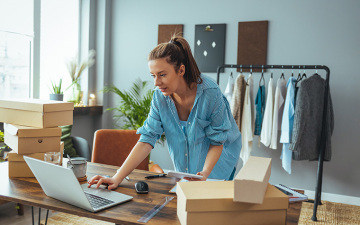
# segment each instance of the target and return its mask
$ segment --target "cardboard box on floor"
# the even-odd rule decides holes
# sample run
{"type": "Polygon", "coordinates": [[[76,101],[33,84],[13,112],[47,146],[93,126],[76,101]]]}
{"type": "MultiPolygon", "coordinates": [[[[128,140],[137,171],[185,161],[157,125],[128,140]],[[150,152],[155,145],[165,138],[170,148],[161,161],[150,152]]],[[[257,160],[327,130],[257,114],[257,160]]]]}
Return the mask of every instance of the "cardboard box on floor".
{"type": "Polygon", "coordinates": [[[62,131],[60,127],[48,128],[40,128],[21,126],[18,125],[4,124],[4,142],[14,151],[18,154],[43,153],[41,152],[54,152],[59,151],[59,145],[61,138],[62,131]]]}
{"type": "Polygon", "coordinates": [[[262,204],[264,199],[265,193],[268,186],[269,180],[271,173],[271,158],[255,157],[251,156],[239,172],[234,179],[234,202],[242,202],[262,204]]]}
{"type": "Polygon", "coordinates": [[[283,193],[273,186],[269,184],[265,194],[263,204],[256,204],[236,202],[233,201],[234,193],[234,181],[200,181],[198,182],[179,182],[177,185],[177,214],[181,224],[184,225],[195,225],[202,224],[211,225],[226,224],[228,225],[235,224],[239,225],[244,224],[256,224],[279,225],[286,224],[286,216],[288,205],[288,197],[283,193]]]}
{"type": "Polygon", "coordinates": [[[69,102],[47,100],[33,99],[0,100],[0,122],[25,126],[36,127],[41,128],[54,127],[73,124],[73,116],[74,104],[69,102]]]}
{"type": "MultiPolygon", "coordinates": [[[[34,177],[34,176],[31,170],[23,158],[23,155],[20,155],[13,151],[12,151],[8,153],[8,174],[10,178],[23,177],[34,177]]],[[[25,155],[40,160],[44,160],[44,154],[46,153],[33,153],[31,154],[27,154],[25,155]]],[[[64,142],[60,142],[60,149],[58,144],[58,149],[61,153],[61,157],[60,161],[61,165],[63,160],[64,142]]]]}

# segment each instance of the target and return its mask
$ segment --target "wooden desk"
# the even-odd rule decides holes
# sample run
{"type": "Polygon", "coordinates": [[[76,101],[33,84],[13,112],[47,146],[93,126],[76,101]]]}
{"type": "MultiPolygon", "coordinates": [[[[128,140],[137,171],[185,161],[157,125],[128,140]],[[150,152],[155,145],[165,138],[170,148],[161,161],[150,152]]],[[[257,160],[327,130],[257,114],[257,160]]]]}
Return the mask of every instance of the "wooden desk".
{"type": "MultiPolygon", "coordinates": [[[[133,200],[105,210],[95,213],[90,212],[46,196],[35,178],[8,178],[8,162],[0,163],[0,199],[37,207],[49,209],[85,217],[93,218],[118,224],[141,224],[136,221],[156,205],[166,196],[176,196],[176,194],[170,194],[169,191],[175,184],[177,179],[168,177],[146,180],[149,185],[150,192],[147,194],[138,194],[135,192],[134,185],[138,180],[145,180],[145,176],[153,173],[147,171],[135,170],[129,175],[130,181],[124,180],[120,187],[116,191],[133,196],[133,200]]],[[[177,202],[175,197],[159,212],[146,224],[153,225],[180,225],[176,212],[177,202]]],[[[113,175],[118,167],[94,163],[88,163],[87,176],[91,177],[96,174],[113,175]]],[[[290,222],[286,224],[297,224],[302,203],[290,204],[287,220],[290,222]],[[300,204],[300,207],[295,205],[300,204]]]]}

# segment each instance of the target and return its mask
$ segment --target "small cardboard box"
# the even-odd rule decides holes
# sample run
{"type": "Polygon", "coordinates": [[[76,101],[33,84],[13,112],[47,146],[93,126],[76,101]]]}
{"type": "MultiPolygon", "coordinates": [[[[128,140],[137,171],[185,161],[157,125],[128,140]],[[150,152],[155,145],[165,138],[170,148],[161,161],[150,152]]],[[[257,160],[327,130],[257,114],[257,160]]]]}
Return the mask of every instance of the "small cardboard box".
{"type": "Polygon", "coordinates": [[[26,126],[43,128],[60,126],[73,124],[73,116],[74,104],[69,102],[55,101],[50,100],[30,99],[19,99],[15,100],[0,100],[0,122],[6,123],[26,126]]]}
{"type": "Polygon", "coordinates": [[[264,199],[265,194],[268,184],[271,173],[271,158],[255,157],[251,156],[239,172],[234,179],[234,202],[242,202],[262,204],[264,199]]]}
{"type": "Polygon", "coordinates": [[[286,224],[286,216],[288,205],[288,197],[276,188],[269,184],[265,196],[263,204],[256,204],[236,202],[233,201],[234,191],[234,186],[233,181],[201,181],[197,182],[179,182],[177,185],[177,213],[179,220],[182,225],[196,225],[201,224],[212,225],[225,224],[229,225],[234,224],[256,224],[279,225],[286,224]]]}
{"type": "Polygon", "coordinates": [[[19,154],[41,153],[44,152],[55,152],[59,151],[59,145],[61,138],[62,131],[60,127],[46,128],[39,128],[20,126],[18,125],[4,124],[4,142],[14,151],[19,154]]]}
{"type": "MultiPolygon", "coordinates": [[[[31,170],[23,158],[23,155],[20,155],[13,151],[12,151],[8,153],[8,174],[10,178],[23,177],[34,177],[34,176],[31,170]]],[[[44,160],[44,154],[46,153],[34,153],[30,154],[27,154],[26,156],[38,159],[40,160],[44,160]]],[[[64,144],[65,143],[61,142],[58,151],[60,150],[61,154],[60,164],[62,164],[63,156],[62,158],[64,148],[64,144]]]]}

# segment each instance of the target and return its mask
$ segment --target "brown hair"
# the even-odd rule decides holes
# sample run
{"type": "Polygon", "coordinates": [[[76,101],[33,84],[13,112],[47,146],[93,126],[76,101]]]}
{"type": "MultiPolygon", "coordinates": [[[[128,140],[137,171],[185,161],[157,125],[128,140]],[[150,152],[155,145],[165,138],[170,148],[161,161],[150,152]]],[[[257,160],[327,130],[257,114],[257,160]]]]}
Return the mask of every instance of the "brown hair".
{"type": "Polygon", "coordinates": [[[184,78],[186,82],[189,87],[194,82],[198,84],[202,83],[202,80],[200,76],[200,72],[191,51],[190,47],[188,43],[184,38],[180,36],[174,35],[168,43],[162,43],[157,46],[149,53],[148,57],[148,61],[158,59],[165,58],[169,64],[173,65],[176,72],[177,72],[182,64],[185,66],[185,71],[184,78]]]}

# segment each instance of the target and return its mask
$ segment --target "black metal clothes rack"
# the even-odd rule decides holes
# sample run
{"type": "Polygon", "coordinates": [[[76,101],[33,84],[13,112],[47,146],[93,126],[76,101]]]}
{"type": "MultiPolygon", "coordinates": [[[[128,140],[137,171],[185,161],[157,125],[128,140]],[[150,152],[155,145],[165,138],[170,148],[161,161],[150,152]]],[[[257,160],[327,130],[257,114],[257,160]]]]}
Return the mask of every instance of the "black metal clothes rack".
{"type": "Polygon", "coordinates": [[[324,106],[322,124],[322,129],[320,145],[319,150],[319,154],[317,176],[317,181],[315,193],[315,196],[313,212],[312,221],[317,221],[317,209],[318,205],[321,205],[322,178],[323,172],[323,165],[326,142],[326,138],[325,130],[327,121],[327,115],[326,111],[328,103],[329,85],[330,74],[330,70],[327,66],[321,65],[245,65],[225,64],[217,68],[217,84],[219,84],[220,71],[225,68],[231,68],[250,69],[252,73],[252,69],[283,69],[281,70],[288,69],[294,70],[298,69],[309,70],[309,69],[314,70],[326,70],[326,78],[324,96],[324,106]]]}

